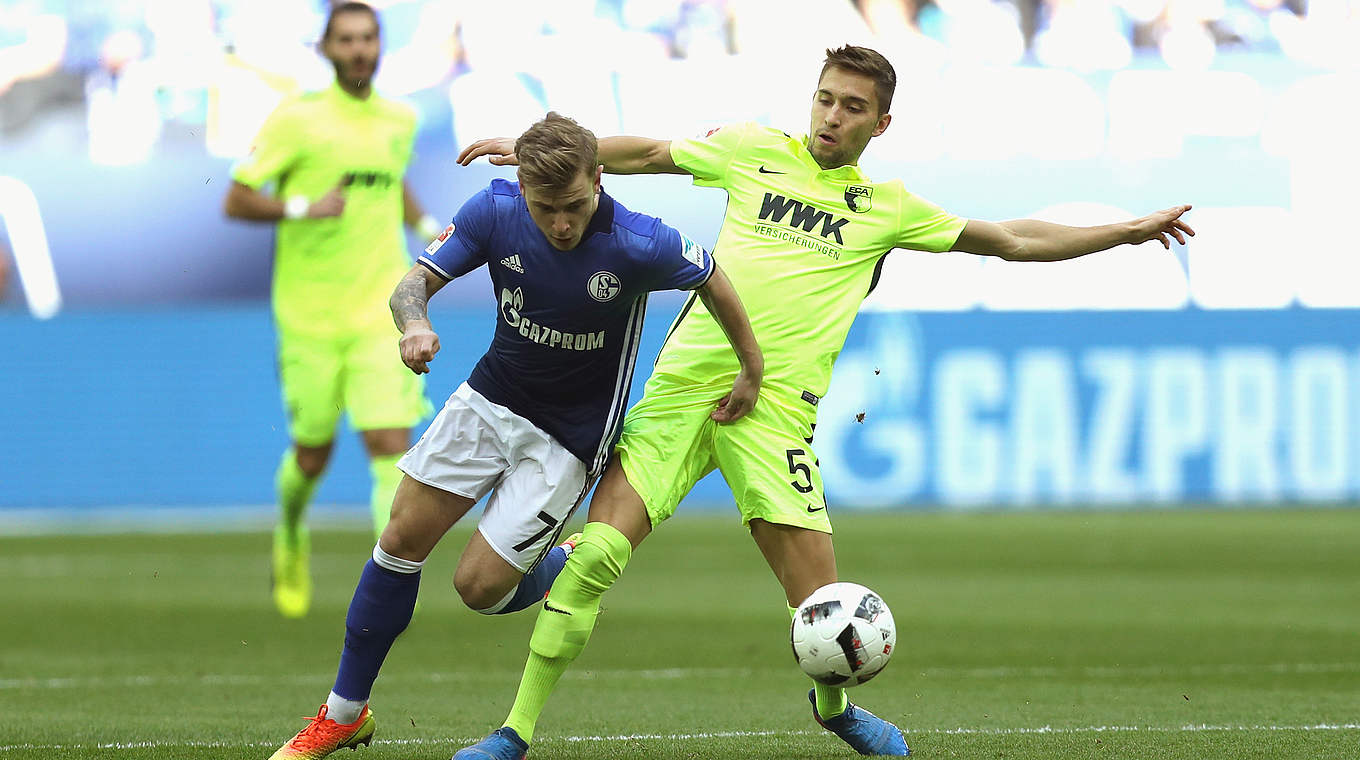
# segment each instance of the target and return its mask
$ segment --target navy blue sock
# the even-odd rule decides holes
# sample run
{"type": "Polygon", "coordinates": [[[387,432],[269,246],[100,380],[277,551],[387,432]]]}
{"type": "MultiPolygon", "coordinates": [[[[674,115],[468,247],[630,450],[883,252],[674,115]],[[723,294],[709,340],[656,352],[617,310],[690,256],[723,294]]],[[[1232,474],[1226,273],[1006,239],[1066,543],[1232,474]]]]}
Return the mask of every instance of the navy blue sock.
{"type": "Polygon", "coordinates": [[[333,690],[339,696],[352,700],[367,700],[382,663],[396,638],[409,624],[414,610],[421,573],[401,573],[386,569],[369,559],[361,575],[346,618],[346,633],[337,676],[333,690]]]}
{"type": "Polygon", "coordinates": [[[505,607],[494,614],[507,614],[522,610],[534,604],[542,599],[560,573],[567,559],[567,552],[559,545],[549,551],[542,561],[523,577],[515,593],[505,607]]]}

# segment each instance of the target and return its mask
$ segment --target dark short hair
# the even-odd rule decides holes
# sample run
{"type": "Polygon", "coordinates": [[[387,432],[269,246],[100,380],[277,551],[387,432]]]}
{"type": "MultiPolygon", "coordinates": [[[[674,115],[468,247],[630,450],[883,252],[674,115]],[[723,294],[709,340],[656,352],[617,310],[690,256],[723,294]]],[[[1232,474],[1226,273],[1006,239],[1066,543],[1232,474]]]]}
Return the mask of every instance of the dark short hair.
{"type": "Polygon", "coordinates": [[[828,70],[834,67],[866,76],[873,80],[878,101],[879,116],[889,111],[897,81],[895,70],[886,58],[876,51],[871,49],[848,44],[836,49],[827,49],[823,67],[819,79],[824,76],[828,70]]]}
{"type": "Polygon", "coordinates": [[[519,173],[521,180],[534,186],[561,189],[567,187],[583,173],[592,174],[598,165],[598,142],[594,134],[572,119],[550,111],[545,118],[534,124],[516,140],[514,150],[519,162],[519,173]]]}
{"type": "Polygon", "coordinates": [[[376,10],[366,3],[360,2],[347,1],[333,4],[328,15],[322,38],[322,42],[328,39],[332,31],[334,21],[339,15],[350,13],[365,13],[371,16],[380,33],[381,29],[376,10]]]}

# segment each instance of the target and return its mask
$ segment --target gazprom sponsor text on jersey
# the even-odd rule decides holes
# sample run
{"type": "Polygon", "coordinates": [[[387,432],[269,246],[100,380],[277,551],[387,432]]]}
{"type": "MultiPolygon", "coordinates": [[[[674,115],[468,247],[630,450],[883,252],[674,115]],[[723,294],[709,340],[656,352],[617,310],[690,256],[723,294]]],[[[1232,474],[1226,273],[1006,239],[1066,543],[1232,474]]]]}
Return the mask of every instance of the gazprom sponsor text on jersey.
{"type": "Polygon", "coordinates": [[[602,330],[588,333],[578,333],[566,332],[539,324],[521,314],[524,302],[522,291],[518,288],[511,290],[503,288],[501,292],[500,309],[503,318],[509,326],[531,341],[549,346],[578,351],[594,350],[604,346],[606,331],[602,330]]]}

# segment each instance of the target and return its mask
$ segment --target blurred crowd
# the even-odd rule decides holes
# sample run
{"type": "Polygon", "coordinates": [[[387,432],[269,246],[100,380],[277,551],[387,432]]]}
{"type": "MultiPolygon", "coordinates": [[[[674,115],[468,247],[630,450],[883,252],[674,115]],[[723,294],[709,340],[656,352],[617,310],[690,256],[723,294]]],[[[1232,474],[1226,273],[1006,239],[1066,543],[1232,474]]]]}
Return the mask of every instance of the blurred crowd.
{"type": "MultiPolygon", "coordinates": [[[[721,76],[729,60],[819,55],[820,47],[845,41],[878,46],[901,66],[921,62],[1049,67],[1089,72],[1143,65],[1205,69],[1235,50],[1284,58],[1329,69],[1348,68],[1360,61],[1360,0],[496,0],[374,0],[382,15],[385,53],[377,83],[381,92],[410,99],[421,112],[424,128],[460,135],[485,133],[503,122],[485,121],[488,102],[511,123],[527,123],[547,106],[565,109],[603,133],[632,126],[621,111],[654,107],[646,92],[666,89],[673,80],[721,76]],[[677,61],[691,64],[684,74],[670,70],[677,61]]],[[[239,156],[268,110],[289,93],[326,85],[331,74],[314,48],[328,5],[321,0],[0,0],[0,141],[15,139],[53,113],[81,123],[91,161],[114,164],[140,162],[163,140],[187,135],[217,156],[239,156]]]]}
{"type": "Polygon", "coordinates": [[[1206,67],[1220,51],[1274,53],[1315,63],[1354,60],[1349,41],[1360,28],[1360,3],[1355,0],[856,0],[856,5],[877,36],[907,42],[925,40],[948,49],[952,55],[991,63],[1028,64],[1082,71],[1124,69],[1140,57],[1174,67],[1206,67]],[[1348,30],[1349,36],[1334,33],[1348,30]]]}

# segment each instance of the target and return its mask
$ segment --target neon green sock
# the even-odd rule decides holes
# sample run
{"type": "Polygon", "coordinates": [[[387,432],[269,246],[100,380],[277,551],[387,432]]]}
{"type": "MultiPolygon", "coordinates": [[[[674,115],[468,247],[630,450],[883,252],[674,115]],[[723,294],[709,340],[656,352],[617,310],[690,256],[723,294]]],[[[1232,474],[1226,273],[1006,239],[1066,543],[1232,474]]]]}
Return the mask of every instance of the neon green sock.
{"type": "Polygon", "coordinates": [[[530,650],[514,704],[502,726],[512,728],[526,743],[531,742],[537,720],[556,685],[573,660],[569,658],[546,658],[530,650]]]}
{"type": "Polygon", "coordinates": [[[606,523],[590,522],[584,528],[582,537],[553,585],[537,619],[530,641],[530,652],[514,705],[503,725],[512,728],[527,742],[531,741],[536,722],[562,674],[583,650],[595,626],[602,594],[618,579],[631,556],[632,545],[621,532],[606,523]]]}
{"type": "Polygon", "coordinates": [[[389,519],[396,490],[404,474],[395,465],[402,455],[393,455],[375,456],[370,459],[370,470],[372,483],[370,500],[375,536],[380,538],[389,519]]]}
{"type": "Polygon", "coordinates": [[[285,542],[294,548],[300,544],[305,527],[303,518],[320,478],[308,478],[297,465],[295,450],[290,447],[284,454],[276,473],[275,483],[279,509],[279,533],[285,542]]]}
{"type": "MultiPolygon", "coordinates": [[[[844,712],[848,705],[848,699],[843,688],[827,686],[813,681],[816,703],[816,707],[818,714],[823,720],[832,718],[844,712]]],[[[787,607],[791,617],[796,614],[797,608],[791,606],[787,607]]]]}

